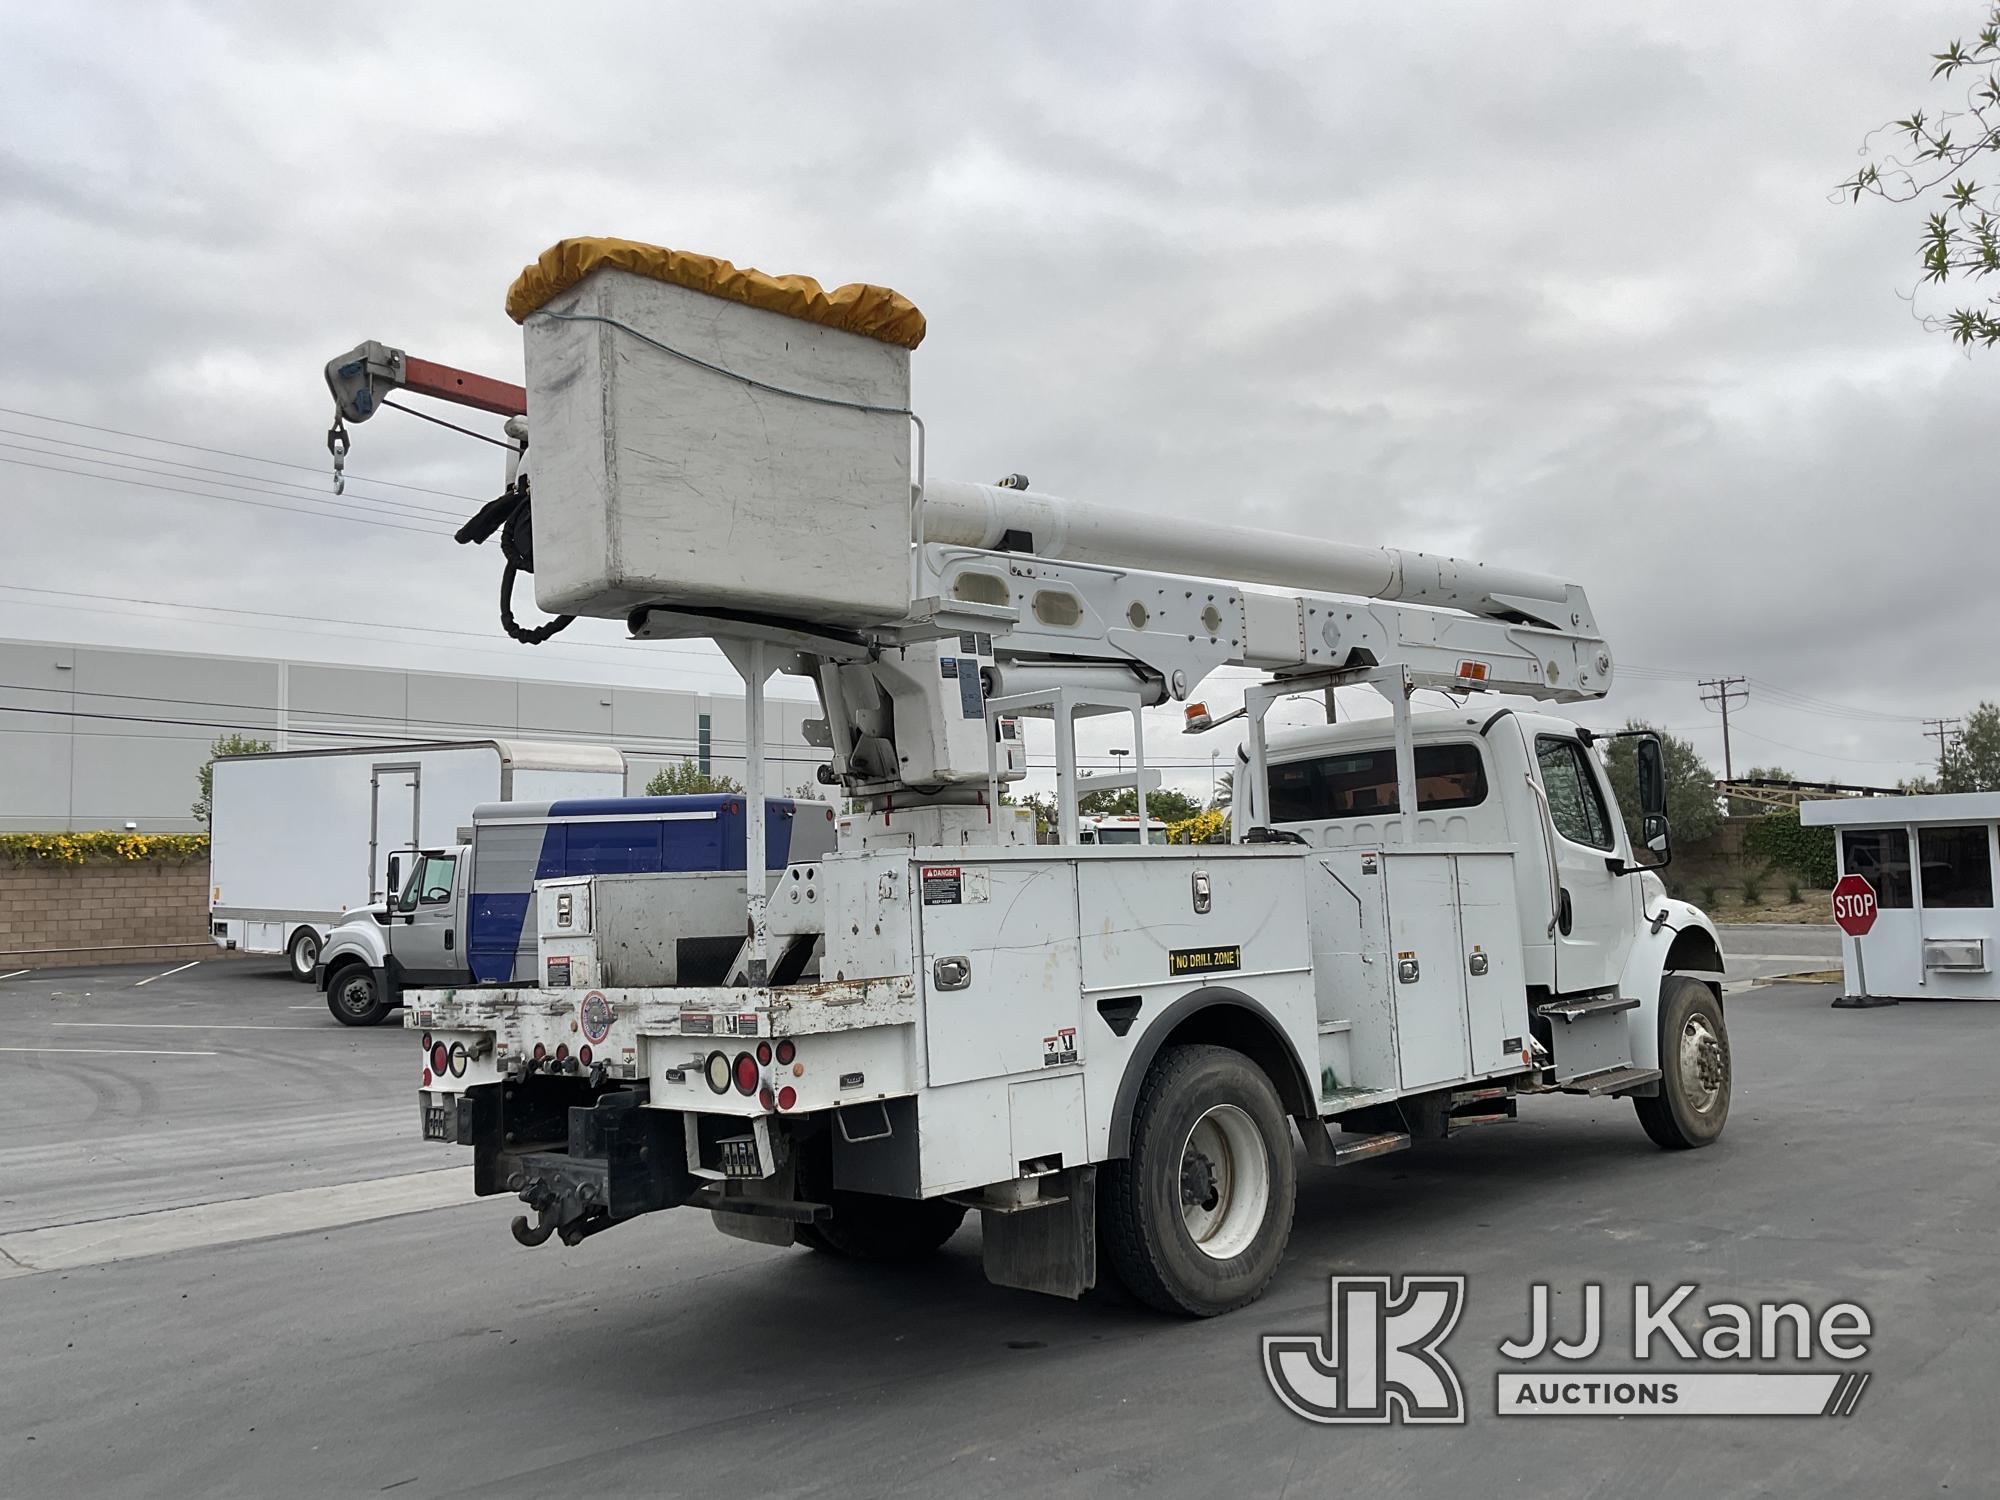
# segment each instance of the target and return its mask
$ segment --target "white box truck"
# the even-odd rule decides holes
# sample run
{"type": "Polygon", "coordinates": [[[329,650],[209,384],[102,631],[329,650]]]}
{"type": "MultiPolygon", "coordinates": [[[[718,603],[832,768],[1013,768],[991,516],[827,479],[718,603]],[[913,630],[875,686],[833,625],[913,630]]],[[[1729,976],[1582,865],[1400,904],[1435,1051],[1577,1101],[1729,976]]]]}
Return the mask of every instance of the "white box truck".
{"type": "Polygon", "coordinates": [[[398,883],[389,873],[390,859],[409,850],[454,846],[478,804],[500,801],[622,796],[627,768],[622,751],[599,745],[494,739],[314,749],[219,758],[214,764],[211,833],[211,936],[218,948],[253,953],[283,954],[295,979],[310,981],[327,933],[348,911],[382,902],[398,883]]]}

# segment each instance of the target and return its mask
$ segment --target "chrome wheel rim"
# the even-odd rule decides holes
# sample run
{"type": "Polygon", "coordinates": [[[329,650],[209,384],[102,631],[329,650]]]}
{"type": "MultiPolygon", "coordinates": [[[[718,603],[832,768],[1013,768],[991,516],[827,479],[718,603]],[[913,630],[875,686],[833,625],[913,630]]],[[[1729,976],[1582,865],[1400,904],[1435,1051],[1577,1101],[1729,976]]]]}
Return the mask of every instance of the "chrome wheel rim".
{"type": "Polygon", "coordinates": [[[1195,1247],[1212,1260],[1229,1260],[1244,1252],[1255,1239],[1268,1214],[1271,1191],[1269,1160],[1261,1134],[1249,1114],[1235,1104],[1214,1105],[1196,1120],[1184,1142],[1180,1160],[1179,1188],[1183,1223],[1195,1247]]]}
{"type": "Polygon", "coordinates": [[[1727,1061],[1720,1038],[1706,1015],[1694,1014],[1688,1017],[1680,1033],[1678,1063],[1683,1094],[1688,1106],[1698,1113],[1707,1114],[1714,1110],[1728,1088],[1727,1061]]]}

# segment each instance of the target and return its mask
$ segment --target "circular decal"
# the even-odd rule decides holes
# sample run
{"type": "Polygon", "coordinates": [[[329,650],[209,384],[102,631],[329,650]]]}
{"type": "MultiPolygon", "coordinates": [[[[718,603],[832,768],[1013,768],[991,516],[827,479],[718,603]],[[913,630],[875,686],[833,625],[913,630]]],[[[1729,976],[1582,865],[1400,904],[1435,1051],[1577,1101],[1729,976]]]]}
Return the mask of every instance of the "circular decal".
{"type": "Polygon", "coordinates": [[[612,1005],[601,992],[591,991],[584,996],[580,1006],[580,1015],[583,1032],[592,1044],[601,1044],[608,1035],[615,1015],[612,1005]]]}

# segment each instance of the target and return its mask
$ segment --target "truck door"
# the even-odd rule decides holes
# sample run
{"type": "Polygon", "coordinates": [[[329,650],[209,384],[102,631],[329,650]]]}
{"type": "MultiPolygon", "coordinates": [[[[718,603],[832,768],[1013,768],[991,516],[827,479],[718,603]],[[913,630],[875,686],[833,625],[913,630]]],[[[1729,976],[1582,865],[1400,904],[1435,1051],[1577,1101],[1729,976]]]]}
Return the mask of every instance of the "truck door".
{"type": "Polygon", "coordinates": [[[1595,759],[1578,740],[1567,735],[1541,734],[1536,737],[1537,773],[1546,799],[1559,887],[1555,947],[1555,986],[1560,993],[1572,993],[1616,987],[1632,943],[1636,920],[1637,880],[1612,874],[1609,865],[1620,856],[1620,837],[1610,809],[1615,805],[1605,790],[1595,759]]]}
{"type": "Polygon", "coordinates": [[[465,971],[460,931],[459,859],[450,853],[425,852],[417,861],[396,901],[387,930],[390,948],[406,984],[449,983],[461,978],[465,971]]]}
{"type": "Polygon", "coordinates": [[[420,764],[415,762],[376,763],[371,770],[371,811],[368,879],[371,903],[396,896],[396,888],[386,877],[387,857],[392,851],[415,848],[419,844],[420,784],[420,764]]]}

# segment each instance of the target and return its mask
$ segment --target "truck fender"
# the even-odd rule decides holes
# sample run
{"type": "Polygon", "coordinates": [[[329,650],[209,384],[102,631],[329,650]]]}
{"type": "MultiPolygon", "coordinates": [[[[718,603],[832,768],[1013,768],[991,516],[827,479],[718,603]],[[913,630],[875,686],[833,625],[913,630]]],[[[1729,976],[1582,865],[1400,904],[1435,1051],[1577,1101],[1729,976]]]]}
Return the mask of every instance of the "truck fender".
{"type": "Polygon", "coordinates": [[[339,969],[356,962],[378,971],[384,970],[388,954],[378,932],[347,923],[334,928],[323,944],[317,969],[320,987],[323,991],[333,974],[339,969]]]}
{"type": "Polygon", "coordinates": [[[1288,1113],[1303,1120],[1317,1117],[1317,1099],[1308,1074],[1289,1035],[1262,1003],[1236,989],[1213,985],[1182,997],[1155,1015],[1128,1052],[1112,1108],[1106,1159],[1122,1158],[1129,1154],[1133,1112],[1145,1077],[1163,1046],[1185,1043],[1210,1043],[1242,1052],[1267,1073],[1288,1113]]]}
{"type": "Polygon", "coordinates": [[[1637,1007],[1626,1013],[1631,1060],[1634,1067],[1659,1068],[1659,1008],[1664,978],[1679,974],[1709,985],[1720,999],[1723,976],[1719,933],[1706,914],[1688,903],[1657,896],[1633,944],[1620,980],[1619,994],[1640,1000],[1637,1007]]]}

